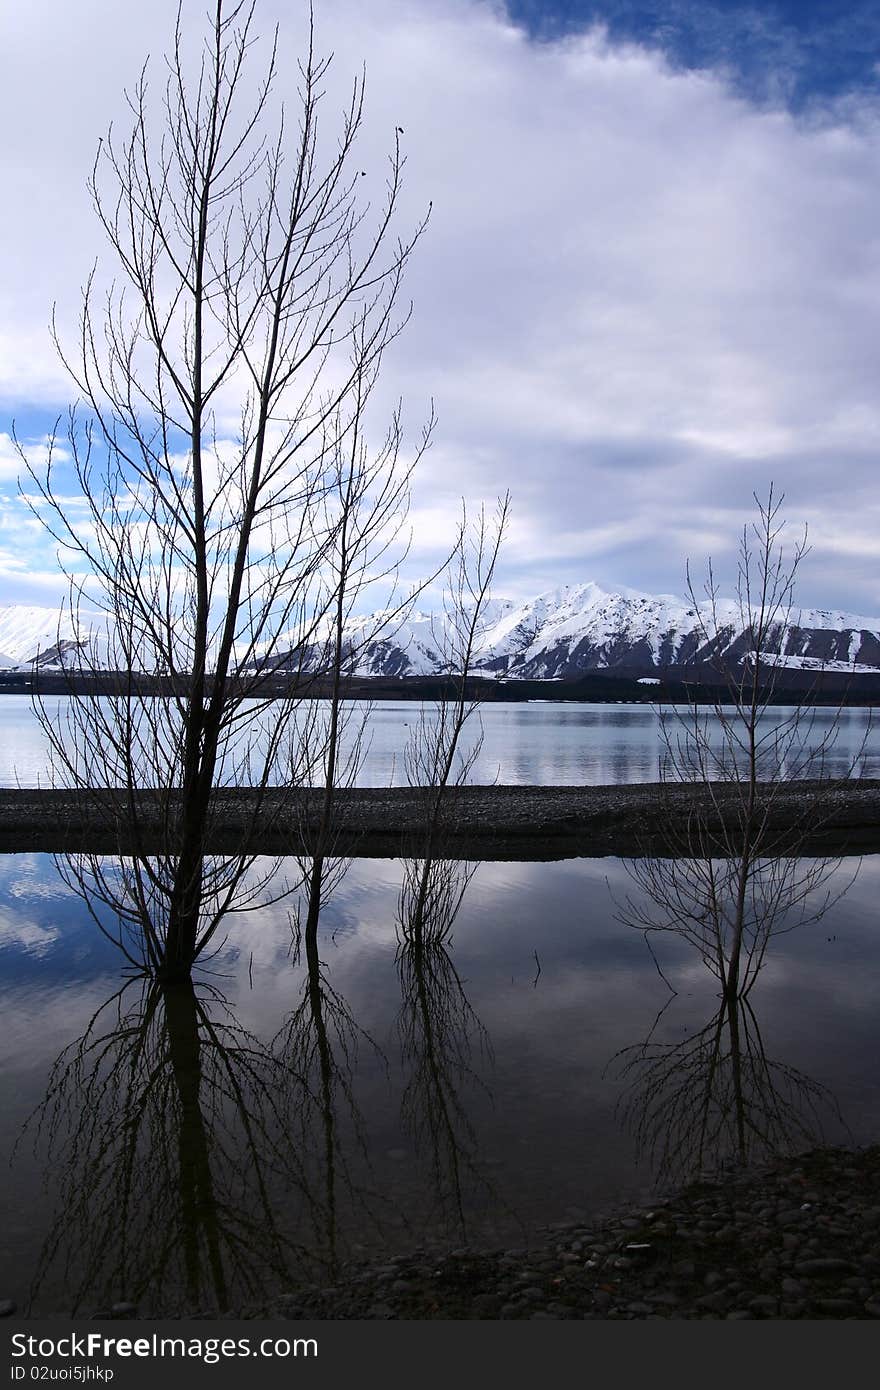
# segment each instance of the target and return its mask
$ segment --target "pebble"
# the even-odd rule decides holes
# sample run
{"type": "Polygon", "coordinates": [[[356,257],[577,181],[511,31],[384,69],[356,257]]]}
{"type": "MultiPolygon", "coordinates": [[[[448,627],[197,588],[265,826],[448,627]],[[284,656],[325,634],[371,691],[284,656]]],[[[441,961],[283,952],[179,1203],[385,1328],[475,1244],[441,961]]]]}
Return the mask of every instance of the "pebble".
{"type": "Polygon", "coordinates": [[[731,1320],[880,1318],[880,1220],[864,1220],[865,1213],[880,1213],[880,1147],[851,1150],[822,1149],[744,1170],[731,1168],[635,1207],[598,1215],[583,1204],[584,1217],[545,1228],[528,1249],[423,1249],[380,1263],[353,1261],[340,1269],[332,1287],[300,1286],[257,1311],[257,1317],[290,1316],[282,1310],[294,1308],[303,1319],[332,1319],[705,1319],[731,1320]]]}
{"type": "Polygon", "coordinates": [[[810,1277],[819,1275],[834,1274],[848,1275],[854,1273],[854,1267],[848,1260],[833,1258],[818,1258],[795,1262],[794,1268],[797,1273],[810,1277]]]}

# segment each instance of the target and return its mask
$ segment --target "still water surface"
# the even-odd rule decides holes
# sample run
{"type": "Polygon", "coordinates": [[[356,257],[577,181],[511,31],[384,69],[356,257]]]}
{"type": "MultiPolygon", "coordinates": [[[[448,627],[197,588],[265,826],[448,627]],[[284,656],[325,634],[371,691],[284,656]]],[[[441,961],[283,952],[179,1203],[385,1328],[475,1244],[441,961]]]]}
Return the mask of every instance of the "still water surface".
{"type": "MultiPolygon", "coordinates": [[[[597,785],[657,781],[662,751],[658,713],[649,705],[543,702],[485,704],[467,730],[462,744],[465,752],[474,747],[481,729],[482,744],[467,778],[474,783],[516,785],[597,785]]],[[[825,773],[834,776],[880,777],[880,731],[865,708],[832,709],[819,707],[805,724],[805,736],[812,747],[835,734],[825,760],[825,773]]],[[[366,754],[356,781],[363,786],[405,785],[404,749],[425,708],[420,702],[380,701],[369,707],[365,744],[366,754]]],[[[0,697],[0,787],[47,785],[49,760],[46,740],[34,716],[29,696],[0,697]]],[[[792,714],[790,707],[766,710],[765,726],[768,731],[792,714]]],[[[47,710],[65,715],[66,698],[46,700],[47,710]]],[[[354,703],[348,707],[354,728],[368,707],[354,703]]],[[[721,746],[717,728],[714,745],[721,746]]]]}
{"type": "Polygon", "coordinates": [[[0,1293],[37,1315],[92,1311],[118,1300],[134,1300],[143,1312],[236,1308],[271,1297],[302,1275],[331,1282],[334,1258],[394,1251],[441,1239],[522,1247],[543,1223],[576,1218],[722,1160],[742,1120],[757,1158],[764,1133],[775,1148],[803,1149],[820,1140],[876,1140],[880,1125],[880,967],[875,928],[880,858],[867,859],[855,884],[825,919],[776,938],[740,1018],[738,1068],[722,1025],[721,1065],[711,1070],[720,1006],[715,982],[690,947],[673,935],[654,942],[658,961],[677,994],[669,994],[640,933],[616,920],[615,901],[633,889],[620,860],[478,866],[445,942],[419,948],[399,919],[400,861],[356,861],[331,898],[320,925],[318,966],[293,953],[289,910],[280,904],[231,918],[227,940],[190,990],[163,994],[121,976],[119,958],[43,855],[0,857],[0,1151],[13,1162],[0,1187],[0,1293]],[[696,1120],[708,1094],[713,1124],[700,1153],[696,1120]]]}

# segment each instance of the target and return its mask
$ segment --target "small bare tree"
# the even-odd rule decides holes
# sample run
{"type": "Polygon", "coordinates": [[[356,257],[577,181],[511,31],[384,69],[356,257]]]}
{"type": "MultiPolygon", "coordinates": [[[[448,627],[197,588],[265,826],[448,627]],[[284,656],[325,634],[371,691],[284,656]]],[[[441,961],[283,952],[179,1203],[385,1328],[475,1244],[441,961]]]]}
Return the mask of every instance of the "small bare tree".
{"type": "MultiPolygon", "coordinates": [[[[393,572],[392,546],[402,527],[414,458],[402,461],[399,414],[376,452],[367,451],[368,405],[386,349],[409,316],[396,310],[403,271],[424,224],[402,241],[393,232],[404,162],[397,131],[379,208],[361,205],[356,147],[363,114],[364,79],[356,80],[333,147],[319,122],[328,61],[315,55],[312,31],[301,63],[297,127],[267,131],[277,67],[277,32],[264,73],[251,77],[254,6],[246,0],[217,0],[201,60],[191,70],[178,20],[155,127],[146,66],[129,98],[132,130],[120,144],[112,131],[101,145],[89,187],[122,278],[103,298],[94,273],[86,283],[77,352],[60,350],[85,407],[70,413],[66,439],[88,523],[71,519],[54,449],[43,472],[30,469],[33,508],[66,555],[73,618],[85,604],[104,613],[104,631],[79,660],[71,678],[114,668],[120,675],[111,693],[69,701],[63,716],[40,704],[58,782],[76,790],[101,819],[119,826],[118,857],[68,857],[61,869],[135,966],[168,979],[184,977],[214,938],[226,914],[272,892],[274,869],[254,870],[255,829],[281,808],[271,783],[301,786],[314,764],[297,698],[315,674],[315,653],[327,651],[338,697],[341,620],[380,557],[393,572]],[[221,785],[251,788],[238,852],[220,857],[208,855],[221,785]],[[258,697],[271,670],[283,667],[287,685],[266,722],[258,697]],[[164,685],[164,699],[144,684],[143,673],[164,685]]],[[[326,735],[326,785],[332,786],[338,757],[337,698],[326,735]]]]}
{"type": "MultiPolygon", "coordinates": [[[[328,485],[322,503],[322,534],[332,538],[323,555],[322,580],[326,590],[325,620],[308,664],[323,675],[327,695],[320,708],[312,711],[304,746],[309,752],[308,781],[320,790],[317,814],[305,833],[312,852],[299,861],[303,890],[296,925],[297,933],[316,934],[322,906],[347,867],[347,860],[334,853],[338,828],[338,792],[355,783],[362,763],[369,704],[356,715],[344,698],[346,678],[355,674],[366,650],[379,638],[389,636],[411,605],[415,591],[393,601],[374,616],[352,623],[354,605],[361,602],[367,589],[391,580],[394,595],[400,558],[398,540],[406,513],[411,468],[399,468],[400,422],[396,415],[380,451],[371,455],[358,425],[362,407],[373,384],[366,378],[356,380],[355,428],[348,431],[337,417],[327,439],[328,485]]],[[[417,460],[429,442],[433,419],[425,429],[417,460]]],[[[419,584],[419,591],[436,577],[436,573],[419,584]]]]}
{"type": "Polygon", "coordinates": [[[418,1149],[426,1148],[432,1166],[433,1186],[444,1214],[448,1211],[462,1232],[466,1230],[464,1190],[466,1178],[476,1186],[485,1185],[476,1150],[476,1140],[462,1093],[478,1079],[471,1060],[474,1039],[484,1055],[490,1051],[485,1031],[471,1008],[449,952],[453,926],[477,864],[448,856],[446,840],[456,789],[465,784],[482,748],[482,730],[477,726],[479,703],[469,689],[472,670],[489,618],[491,587],[509,514],[510,498],[503,496],[490,519],[482,508],[474,524],[468,525],[466,508],[444,598],[442,629],[435,624],[434,644],[453,683],[451,697],[421,709],[404,752],[404,769],[410,786],[421,788],[426,803],[417,841],[419,855],[404,861],[397,916],[397,964],[402,996],[398,1029],[405,1060],[413,1071],[403,1099],[403,1116],[418,1149]],[[466,742],[469,724],[477,730],[466,742]]]}
{"type": "Polygon", "coordinates": [[[499,498],[494,516],[490,518],[482,507],[475,523],[469,526],[465,509],[458,543],[451,562],[449,584],[444,597],[443,628],[434,632],[434,644],[443,654],[443,664],[453,685],[451,696],[432,707],[423,706],[404,751],[404,769],[410,787],[422,788],[425,801],[419,855],[406,861],[397,917],[404,936],[419,943],[440,942],[447,937],[474,867],[444,858],[444,838],[455,789],[465,784],[482,748],[481,729],[468,746],[462,743],[467,726],[478,718],[479,702],[470,691],[473,666],[486,628],[492,583],[510,511],[509,493],[499,498]],[[436,867],[437,860],[444,860],[443,870],[436,867]]]}
{"type": "Polygon", "coordinates": [[[698,619],[701,644],[711,652],[724,693],[711,702],[661,710],[661,802],[669,802],[664,853],[629,860],[627,869],[639,892],[620,905],[620,919],[651,935],[670,931],[692,944],[718,979],[723,993],[731,1000],[749,993],[772,936],[821,918],[844,889],[830,884],[840,859],[804,856],[804,845],[827,815],[829,781],[827,764],[838,730],[836,717],[821,726],[811,703],[777,709],[778,677],[784,663],[784,638],[792,626],[795,577],[806,552],[805,536],[787,556],[780,542],[782,498],[776,499],[771,488],[766,503],[756,498],[757,518],[741,537],[735,603],[725,612],[710,560],[702,601],[688,570],[688,592],[698,619]],[[676,790],[681,783],[697,791],[683,819],[676,790]],[[731,639],[738,630],[748,635],[738,663],[730,653],[731,639]]]}

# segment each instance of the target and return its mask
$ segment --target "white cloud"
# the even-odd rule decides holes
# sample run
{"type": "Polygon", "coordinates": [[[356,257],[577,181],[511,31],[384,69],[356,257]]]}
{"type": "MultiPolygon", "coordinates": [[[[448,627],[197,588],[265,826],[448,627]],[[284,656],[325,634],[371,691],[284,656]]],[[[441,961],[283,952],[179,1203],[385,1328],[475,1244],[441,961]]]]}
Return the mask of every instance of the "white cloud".
{"type": "Polygon", "coordinates": [[[49,954],[60,934],[59,928],[37,922],[27,916],[0,906],[0,948],[15,949],[32,956],[40,957],[49,954]]]}
{"type": "MultiPolygon", "coordinates": [[[[433,396],[439,419],[436,445],[423,462],[416,515],[449,517],[460,494],[489,498],[509,485],[530,545],[513,544],[501,578],[510,588],[589,578],[667,590],[682,587],[683,547],[693,556],[707,506],[721,515],[716,533],[734,541],[755,489],[775,478],[793,520],[820,513],[832,542],[817,546],[804,573],[803,600],[880,610],[877,571],[867,574],[863,518],[874,504],[878,431],[876,329],[880,298],[880,121],[876,107],[850,99],[820,122],[752,106],[710,74],[672,72],[655,53],[611,46],[600,30],[535,45],[506,20],[500,7],[469,0],[325,0],[317,9],[319,44],[336,54],[324,118],[326,127],[350,74],[367,61],[367,121],[361,153],[365,189],[380,198],[384,151],[399,124],[408,158],[404,224],[412,225],[431,199],[434,212],[406,279],[415,317],[388,356],[381,397],[388,409],[401,392],[415,430],[433,396]]],[[[0,399],[64,404],[58,366],[42,327],[55,298],[63,331],[74,330],[76,290],[100,246],[82,185],[99,134],[120,107],[115,94],[148,49],[158,56],[173,25],[174,0],[124,10],[107,0],[42,0],[17,10],[9,40],[0,120],[16,134],[0,156],[8,206],[20,209],[0,226],[0,263],[10,268],[0,290],[0,399]]],[[[278,12],[285,53],[301,16],[265,0],[259,27],[266,33],[278,12]]],[[[437,537],[417,529],[414,559],[427,558],[437,537]]]]}
{"type": "Polygon", "coordinates": [[[17,440],[7,432],[0,432],[0,480],[17,480],[20,476],[27,482],[27,466],[30,465],[37,469],[44,468],[50,457],[57,462],[66,460],[70,457],[67,450],[47,437],[37,440],[21,439],[17,440]]]}

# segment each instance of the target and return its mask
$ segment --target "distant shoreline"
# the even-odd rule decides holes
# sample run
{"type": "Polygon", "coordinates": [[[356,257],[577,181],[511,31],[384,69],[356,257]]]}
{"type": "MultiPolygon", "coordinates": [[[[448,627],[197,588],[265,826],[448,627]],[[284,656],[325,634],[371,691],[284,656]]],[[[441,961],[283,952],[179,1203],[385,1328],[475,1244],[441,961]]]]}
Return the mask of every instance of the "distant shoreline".
{"type": "MultiPolygon", "coordinates": [[[[433,858],[521,861],[610,856],[634,857],[682,853],[689,818],[697,813],[713,833],[735,832],[739,808],[735,787],[717,784],[710,793],[704,785],[629,784],[617,786],[547,787],[473,786],[448,790],[444,803],[443,829],[434,846],[433,858]]],[[[114,823],[109,803],[103,808],[94,794],[60,790],[0,789],[0,852],[132,854],[134,841],[124,825],[114,823]]],[[[821,822],[808,831],[797,853],[832,856],[880,852],[880,780],[859,779],[818,784],[791,782],[763,788],[769,827],[783,843],[796,829],[813,794],[821,788],[821,822]]],[[[425,853],[423,829],[426,791],[418,788],[357,788],[338,792],[335,855],[373,858],[417,857],[425,853]]],[[[270,789],[260,806],[245,848],[248,853],[274,855],[308,853],[313,842],[320,792],[304,788],[293,799],[270,789]]],[[[206,853],[238,853],[259,803],[252,789],[224,789],[213,794],[213,824],[206,853]]],[[[148,791],[137,793],[141,851],[147,854],[159,851],[160,806],[166,799],[148,791]]]]}
{"type": "MultiPolygon", "coordinates": [[[[670,666],[659,671],[623,672],[613,668],[589,672],[575,677],[536,679],[472,676],[466,680],[466,698],[487,704],[538,701],[576,703],[699,704],[730,703],[730,686],[707,680],[708,672],[670,666]]],[[[102,672],[90,676],[73,672],[0,669],[0,695],[51,696],[105,695],[169,698],[186,694],[186,680],[126,673],[102,672]]],[[[813,672],[788,669],[775,672],[773,692],[761,694],[771,705],[880,706],[880,669],[876,675],[813,672]]],[[[342,681],[342,699],[353,701],[399,700],[403,702],[459,699],[459,683],[453,676],[348,677],[342,681]]],[[[229,688],[229,694],[264,700],[329,698],[332,686],[326,679],[268,671],[229,688]]]]}

